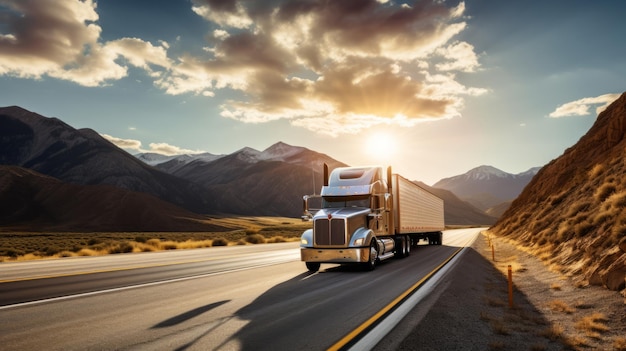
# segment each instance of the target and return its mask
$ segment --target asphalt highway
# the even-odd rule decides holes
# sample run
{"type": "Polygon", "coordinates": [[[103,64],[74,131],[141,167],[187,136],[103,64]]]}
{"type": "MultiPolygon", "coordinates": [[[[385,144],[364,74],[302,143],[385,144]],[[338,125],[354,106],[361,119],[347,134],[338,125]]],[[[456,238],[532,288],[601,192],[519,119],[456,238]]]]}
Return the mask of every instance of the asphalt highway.
{"type": "Polygon", "coordinates": [[[319,273],[310,274],[300,260],[297,243],[287,243],[243,246],[78,258],[0,264],[0,345],[7,350],[322,350],[335,346],[413,286],[462,247],[470,245],[480,229],[446,230],[442,246],[420,246],[413,249],[409,258],[387,260],[368,273],[354,267],[323,264],[319,273]]]}

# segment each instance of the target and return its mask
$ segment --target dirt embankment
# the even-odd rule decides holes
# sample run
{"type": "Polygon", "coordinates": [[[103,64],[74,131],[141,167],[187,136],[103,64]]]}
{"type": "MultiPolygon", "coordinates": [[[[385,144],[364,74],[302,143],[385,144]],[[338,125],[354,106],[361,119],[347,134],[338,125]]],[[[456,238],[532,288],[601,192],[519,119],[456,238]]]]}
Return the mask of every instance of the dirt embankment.
{"type": "Polygon", "coordinates": [[[426,299],[387,337],[377,346],[376,350],[588,350],[626,350],[626,300],[618,293],[594,286],[582,286],[571,279],[550,270],[534,256],[519,250],[515,246],[500,238],[490,237],[483,233],[431,295],[426,299]],[[513,308],[509,308],[507,275],[508,265],[512,266],[514,287],[513,308]],[[495,246],[495,261],[492,261],[490,242],[495,246]]]}

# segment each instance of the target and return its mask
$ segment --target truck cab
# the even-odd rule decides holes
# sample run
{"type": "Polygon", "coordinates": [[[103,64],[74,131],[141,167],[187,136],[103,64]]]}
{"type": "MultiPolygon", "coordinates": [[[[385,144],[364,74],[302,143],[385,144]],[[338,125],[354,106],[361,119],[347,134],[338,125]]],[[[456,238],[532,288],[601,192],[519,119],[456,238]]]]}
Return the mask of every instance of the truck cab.
{"type": "Polygon", "coordinates": [[[313,222],[313,228],[304,232],[301,238],[301,257],[310,271],[317,271],[322,263],[360,263],[369,269],[373,269],[377,260],[390,257],[395,254],[393,239],[379,240],[393,234],[392,200],[388,185],[383,176],[383,168],[379,166],[370,167],[350,167],[336,168],[327,178],[325,170],[325,180],[321,192],[321,207],[315,214],[311,214],[308,207],[309,197],[305,197],[305,218],[310,218],[313,222]]]}

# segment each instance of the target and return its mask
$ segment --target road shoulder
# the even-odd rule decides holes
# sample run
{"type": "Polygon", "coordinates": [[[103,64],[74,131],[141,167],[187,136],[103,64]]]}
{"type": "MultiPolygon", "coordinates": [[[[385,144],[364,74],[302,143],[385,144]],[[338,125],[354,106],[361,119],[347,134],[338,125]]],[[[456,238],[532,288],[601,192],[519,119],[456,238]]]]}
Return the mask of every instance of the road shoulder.
{"type": "Polygon", "coordinates": [[[508,350],[512,349],[541,350],[584,349],[620,349],[626,330],[626,318],[623,298],[619,294],[597,287],[582,287],[571,280],[551,271],[537,259],[499,238],[490,238],[481,234],[470,248],[466,249],[460,261],[441,281],[431,294],[426,298],[388,335],[376,346],[375,350],[508,350]],[[508,264],[512,265],[514,287],[513,308],[509,308],[507,270],[508,264]],[[597,329],[583,327],[581,321],[596,315],[597,329]],[[494,262],[489,242],[495,243],[494,262]]]}

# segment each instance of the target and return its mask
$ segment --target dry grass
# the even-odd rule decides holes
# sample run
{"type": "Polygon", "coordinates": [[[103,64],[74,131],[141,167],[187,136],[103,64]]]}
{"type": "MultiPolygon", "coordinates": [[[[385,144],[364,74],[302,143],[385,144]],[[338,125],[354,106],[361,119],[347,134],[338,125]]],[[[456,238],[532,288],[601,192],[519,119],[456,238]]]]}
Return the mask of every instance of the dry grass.
{"type": "Polygon", "coordinates": [[[561,339],[563,337],[564,331],[563,327],[562,327],[558,325],[550,325],[550,326],[546,328],[539,333],[539,335],[548,339],[552,341],[557,341],[561,339]]]}
{"type": "MultiPolygon", "coordinates": [[[[601,313],[593,313],[593,314],[583,317],[576,322],[575,325],[576,329],[585,332],[591,333],[595,333],[599,332],[601,333],[606,332],[610,330],[608,326],[604,324],[607,320],[605,315],[601,313]]],[[[595,336],[597,334],[591,334],[595,336]]]]}
{"type": "Polygon", "coordinates": [[[613,349],[617,351],[626,351],[626,337],[616,337],[613,343],[613,349]]]}
{"type": "Polygon", "coordinates": [[[562,289],[562,288],[560,284],[556,283],[552,283],[550,286],[550,289],[557,291],[563,290],[562,289]]]}
{"type": "Polygon", "coordinates": [[[278,217],[233,217],[211,219],[217,224],[234,229],[227,232],[127,232],[105,233],[24,233],[0,232],[0,261],[19,261],[46,258],[81,256],[95,256],[119,253],[142,252],[203,248],[216,246],[241,245],[298,241],[303,231],[311,227],[311,223],[297,219],[278,217]]]}
{"type": "Polygon", "coordinates": [[[566,302],[559,300],[554,300],[550,302],[549,301],[548,306],[552,311],[557,312],[562,312],[567,314],[571,314],[575,312],[577,310],[576,309],[569,306],[566,302]]]}

